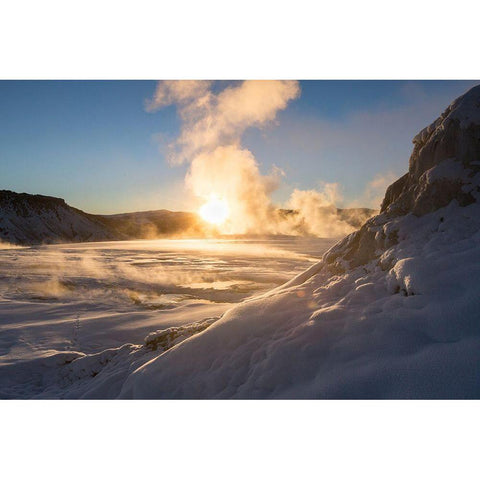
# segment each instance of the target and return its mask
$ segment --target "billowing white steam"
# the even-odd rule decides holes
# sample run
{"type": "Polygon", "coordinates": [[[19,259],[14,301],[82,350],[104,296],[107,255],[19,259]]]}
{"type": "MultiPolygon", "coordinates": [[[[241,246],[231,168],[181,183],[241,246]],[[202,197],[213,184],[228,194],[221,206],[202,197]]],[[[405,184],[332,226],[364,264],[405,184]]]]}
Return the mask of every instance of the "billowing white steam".
{"type": "Polygon", "coordinates": [[[307,191],[295,189],[291,195],[287,206],[299,213],[293,218],[295,225],[290,224],[291,230],[300,233],[314,235],[318,235],[324,237],[335,237],[345,235],[353,230],[352,226],[339,218],[335,205],[341,200],[338,184],[334,183],[327,183],[323,185],[323,191],[315,190],[307,190],[307,191]]]}
{"type": "Polygon", "coordinates": [[[300,90],[298,81],[244,81],[215,92],[211,81],[163,81],[158,84],[154,97],[146,103],[147,110],[153,111],[172,104],[176,104],[182,123],[180,135],[170,147],[169,160],[172,164],[188,162],[190,166],[186,178],[186,184],[202,203],[213,194],[225,200],[231,214],[221,229],[226,233],[300,233],[315,234],[321,236],[337,236],[351,231],[352,227],[337,217],[332,192],[294,191],[287,207],[299,212],[293,216],[280,212],[271,202],[270,195],[279,185],[282,171],[275,169],[268,175],[262,175],[253,153],[241,146],[241,138],[247,128],[261,127],[275,120],[277,113],[286,108],[288,102],[299,96],[300,90]]]}

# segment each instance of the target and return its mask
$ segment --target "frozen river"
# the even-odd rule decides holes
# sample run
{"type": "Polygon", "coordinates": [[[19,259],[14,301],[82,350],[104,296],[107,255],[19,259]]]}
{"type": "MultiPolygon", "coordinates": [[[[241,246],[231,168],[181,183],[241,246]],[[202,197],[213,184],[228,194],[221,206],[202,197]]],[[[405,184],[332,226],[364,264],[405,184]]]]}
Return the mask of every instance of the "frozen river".
{"type": "Polygon", "coordinates": [[[280,285],[318,260],[335,240],[288,237],[275,237],[237,240],[162,240],[71,244],[0,250],[0,364],[9,364],[44,355],[50,351],[77,350],[89,353],[127,343],[142,343],[144,338],[150,331],[193,322],[221,314],[233,304],[280,285]]]}

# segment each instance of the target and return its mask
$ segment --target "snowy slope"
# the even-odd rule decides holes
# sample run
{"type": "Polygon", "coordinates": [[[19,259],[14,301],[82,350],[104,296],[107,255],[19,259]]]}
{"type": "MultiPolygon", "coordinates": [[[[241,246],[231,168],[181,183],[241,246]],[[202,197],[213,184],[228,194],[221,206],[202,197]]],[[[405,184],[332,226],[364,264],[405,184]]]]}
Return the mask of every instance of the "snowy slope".
{"type": "Polygon", "coordinates": [[[209,328],[179,344],[131,373],[121,390],[121,398],[480,398],[480,230],[480,87],[476,87],[454,102],[441,117],[415,137],[408,173],[388,189],[380,214],[328,251],[321,262],[280,288],[233,308],[209,328]]]}
{"type": "Polygon", "coordinates": [[[0,190],[0,242],[24,245],[33,245],[47,243],[62,243],[96,241],[136,239],[148,239],[166,236],[183,235],[198,236],[205,233],[205,227],[196,214],[185,212],[173,212],[166,210],[127,213],[115,215],[92,215],[70,206],[61,198],[12,192],[7,190],[0,190]]]}
{"type": "Polygon", "coordinates": [[[114,234],[107,229],[104,224],[93,216],[67,205],[63,199],[39,195],[20,194],[2,189],[0,193],[0,241],[18,244],[31,244],[93,241],[115,239],[114,234]]]}

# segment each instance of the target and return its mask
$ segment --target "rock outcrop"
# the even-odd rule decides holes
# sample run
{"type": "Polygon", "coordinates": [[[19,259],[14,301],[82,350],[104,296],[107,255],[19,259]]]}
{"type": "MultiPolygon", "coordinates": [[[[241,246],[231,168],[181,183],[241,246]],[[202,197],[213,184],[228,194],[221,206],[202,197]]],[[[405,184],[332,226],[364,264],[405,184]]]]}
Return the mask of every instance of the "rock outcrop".
{"type": "Polygon", "coordinates": [[[407,173],[388,187],[381,208],[380,214],[370,219],[357,231],[351,234],[325,254],[324,259],[332,272],[342,273],[347,269],[366,264],[392,246],[398,241],[398,234],[392,223],[392,219],[408,214],[419,217],[435,211],[455,201],[461,206],[469,205],[479,200],[480,184],[480,86],[476,86],[454,101],[437,120],[417,134],[413,140],[414,148],[409,161],[409,169],[407,173]]]}

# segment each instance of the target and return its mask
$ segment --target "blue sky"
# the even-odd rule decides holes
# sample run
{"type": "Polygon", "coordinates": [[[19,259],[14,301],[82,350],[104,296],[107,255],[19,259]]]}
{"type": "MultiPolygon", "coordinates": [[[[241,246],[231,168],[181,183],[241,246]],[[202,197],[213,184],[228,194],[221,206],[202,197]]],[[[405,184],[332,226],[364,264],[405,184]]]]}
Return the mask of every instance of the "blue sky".
{"type": "MultiPolygon", "coordinates": [[[[0,81],[0,188],[62,197],[71,205],[93,213],[111,213],[166,208],[174,210],[188,209],[189,205],[183,182],[187,166],[170,166],[164,157],[165,145],[177,136],[180,124],[175,108],[171,106],[154,113],[146,113],[143,102],[155,92],[156,81],[0,81]]],[[[272,197],[280,204],[285,202],[293,188],[308,189],[320,187],[322,181],[339,183],[344,204],[369,203],[364,190],[375,177],[397,178],[407,170],[412,138],[422,128],[435,119],[452,100],[478,82],[472,81],[301,81],[301,95],[277,115],[277,122],[261,130],[251,129],[244,134],[243,144],[254,153],[263,173],[268,173],[274,164],[285,172],[284,183],[272,197]]]]}

